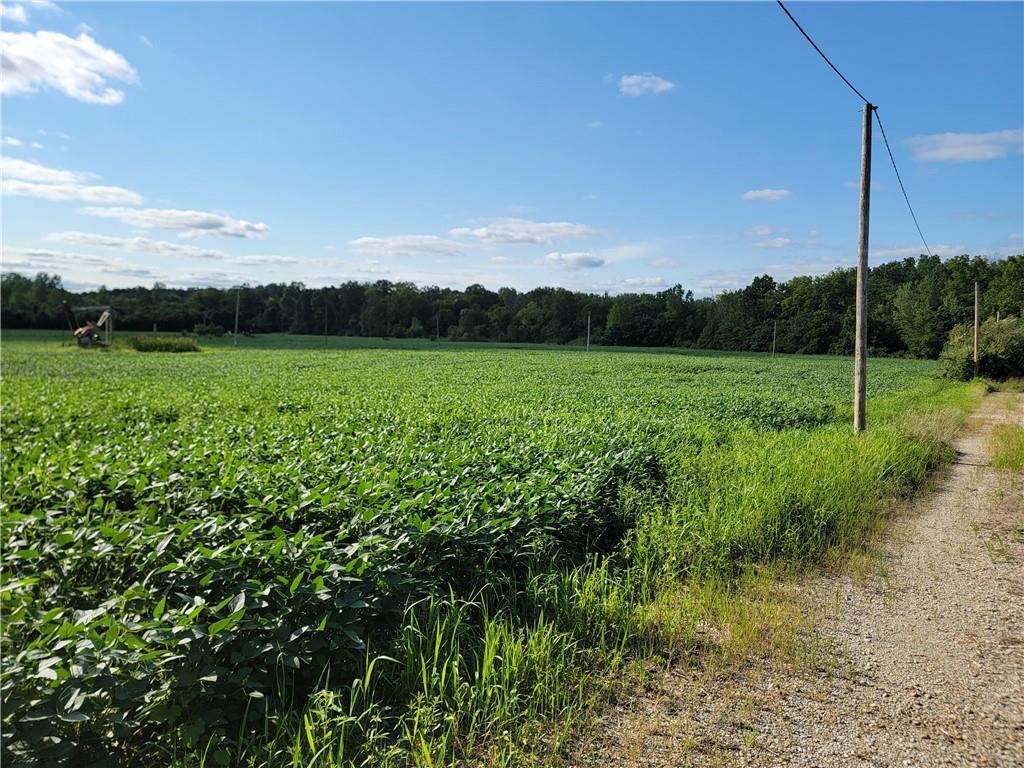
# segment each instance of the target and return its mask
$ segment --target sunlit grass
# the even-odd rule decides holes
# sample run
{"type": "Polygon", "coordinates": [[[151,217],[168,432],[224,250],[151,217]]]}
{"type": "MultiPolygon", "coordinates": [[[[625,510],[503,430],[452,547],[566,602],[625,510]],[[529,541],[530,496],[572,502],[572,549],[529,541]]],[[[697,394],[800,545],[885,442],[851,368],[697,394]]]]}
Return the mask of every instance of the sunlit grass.
{"type": "Polygon", "coordinates": [[[999,424],[993,429],[989,439],[993,466],[1000,469],[1020,471],[1024,470],[1024,427],[1016,424],[999,424]]]}

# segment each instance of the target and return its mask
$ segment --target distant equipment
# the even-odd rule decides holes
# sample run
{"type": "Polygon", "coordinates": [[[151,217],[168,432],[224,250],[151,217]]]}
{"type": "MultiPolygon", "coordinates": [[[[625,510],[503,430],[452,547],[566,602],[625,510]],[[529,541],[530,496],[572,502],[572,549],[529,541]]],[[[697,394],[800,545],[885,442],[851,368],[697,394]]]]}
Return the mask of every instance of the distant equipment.
{"type": "Polygon", "coordinates": [[[111,344],[113,329],[113,308],[109,306],[99,306],[71,307],[67,302],[63,302],[62,307],[70,330],[78,346],[84,348],[93,348],[107,346],[111,344]],[[81,325],[78,320],[78,315],[100,312],[97,320],[86,319],[81,325]]]}

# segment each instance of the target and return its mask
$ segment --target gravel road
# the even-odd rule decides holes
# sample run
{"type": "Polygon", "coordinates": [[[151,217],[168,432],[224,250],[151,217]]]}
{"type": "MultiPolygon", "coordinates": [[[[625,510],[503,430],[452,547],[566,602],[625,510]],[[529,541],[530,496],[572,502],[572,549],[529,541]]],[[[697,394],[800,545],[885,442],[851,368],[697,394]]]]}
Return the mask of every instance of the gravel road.
{"type": "Polygon", "coordinates": [[[801,597],[817,617],[812,635],[827,651],[808,664],[784,663],[770,658],[754,660],[725,674],[678,669],[664,673],[606,715],[595,741],[580,748],[578,765],[595,766],[913,766],[1024,767],[1024,476],[990,468],[986,439],[994,424],[1007,420],[1024,424],[1024,395],[996,392],[986,397],[956,442],[958,458],[899,516],[882,539],[879,560],[865,575],[827,575],[800,586],[801,597]]]}

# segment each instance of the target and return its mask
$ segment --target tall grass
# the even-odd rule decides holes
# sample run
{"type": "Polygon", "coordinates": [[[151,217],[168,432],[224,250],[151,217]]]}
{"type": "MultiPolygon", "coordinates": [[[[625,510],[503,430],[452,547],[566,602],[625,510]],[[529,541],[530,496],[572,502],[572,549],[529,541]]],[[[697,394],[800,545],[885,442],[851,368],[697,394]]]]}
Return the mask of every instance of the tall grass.
{"type": "Polygon", "coordinates": [[[992,453],[992,464],[995,468],[1020,471],[1024,469],[1024,427],[1016,424],[999,424],[993,430],[990,437],[990,445],[992,453]]]}
{"type": "Polygon", "coordinates": [[[191,352],[197,352],[201,350],[191,337],[179,336],[146,336],[139,335],[127,337],[122,343],[129,348],[139,352],[170,352],[174,353],[191,352]]]}

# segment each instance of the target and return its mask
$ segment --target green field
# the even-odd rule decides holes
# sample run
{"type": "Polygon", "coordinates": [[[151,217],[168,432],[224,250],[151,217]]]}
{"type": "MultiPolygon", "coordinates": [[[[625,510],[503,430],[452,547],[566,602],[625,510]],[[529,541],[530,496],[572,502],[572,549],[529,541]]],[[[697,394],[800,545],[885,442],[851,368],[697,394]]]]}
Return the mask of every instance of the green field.
{"type": "Polygon", "coordinates": [[[668,635],[660,606],[691,584],[730,584],[755,564],[814,562],[853,542],[876,518],[884,499],[911,491],[949,452],[940,435],[978,397],[978,388],[940,380],[931,361],[872,360],[868,433],[854,437],[849,428],[852,360],[841,358],[516,348],[485,345],[328,339],[350,348],[316,349],[318,337],[221,340],[198,354],[81,351],[62,344],[63,334],[14,334],[3,339],[3,758],[39,765],[513,765],[551,762],[610,670],[692,638],[683,601],[675,607],[680,628],[668,635]]]}

